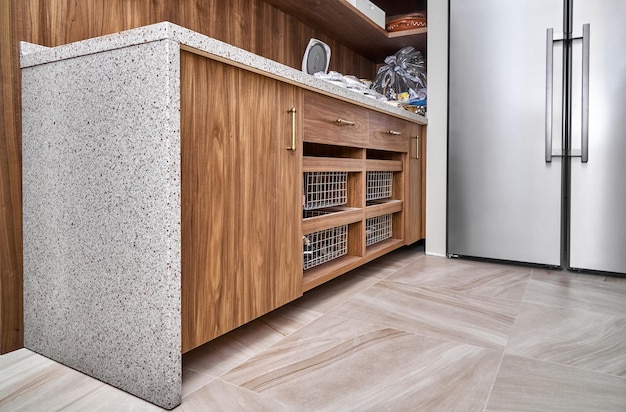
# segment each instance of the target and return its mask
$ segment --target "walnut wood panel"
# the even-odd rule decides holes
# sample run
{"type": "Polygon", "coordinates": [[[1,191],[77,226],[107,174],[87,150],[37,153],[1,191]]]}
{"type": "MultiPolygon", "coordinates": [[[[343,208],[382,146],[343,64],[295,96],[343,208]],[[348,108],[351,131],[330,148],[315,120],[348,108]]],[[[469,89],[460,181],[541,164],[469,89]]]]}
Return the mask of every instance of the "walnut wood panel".
{"type": "Polygon", "coordinates": [[[406,232],[405,243],[409,244],[424,238],[424,224],[423,220],[424,200],[424,176],[423,165],[424,161],[421,158],[425,152],[420,150],[422,142],[425,138],[425,127],[414,125],[411,131],[410,145],[411,145],[408,156],[408,171],[405,195],[407,200],[406,217],[406,232]]]}
{"type": "Polygon", "coordinates": [[[304,219],[302,225],[302,231],[304,235],[331,228],[362,221],[364,217],[363,209],[359,208],[330,208],[324,210],[329,210],[335,212],[330,214],[304,219]]]}
{"type": "Polygon", "coordinates": [[[22,261],[21,188],[21,139],[19,50],[15,45],[15,39],[19,37],[19,27],[15,24],[17,13],[17,3],[2,0],[0,4],[0,79],[0,93],[3,99],[0,111],[0,276],[0,354],[23,347],[22,261]]]}
{"type": "Polygon", "coordinates": [[[365,219],[370,218],[386,214],[397,213],[403,210],[403,200],[389,200],[387,201],[382,201],[378,204],[366,207],[365,212],[365,219]]]}
{"type": "Polygon", "coordinates": [[[407,152],[409,149],[409,138],[414,124],[408,121],[400,119],[380,113],[372,111],[369,116],[369,148],[383,150],[402,152],[407,152]]]}
{"type": "Polygon", "coordinates": [[[399,172],[403,170],[403,166],[402,161],[398,160],[389,160],[371,159],[366,160],[366,171],[390,171],[399,172]]]}
{"type": "Polygon", "coordinates": [[[305,156],[303,159],[303,172],[324,172],[328,171],[339,172],[359,172],[363,170],[363,161],[360,159],[336,158],[332,157],[311,157],[305,156]]]}
{"type": "Polygon", "coordinates": [[[304,91],[304,141],[309,142],[361,147],[366,147],[368,139],[368,119],[369,110],[316,93],[304,91]]]}
{"type": "Polygon", "coordinates": [[[182,224],[182,290],[183,352],[187,351],[272,310],[294,299],[301,294],[302,261],[299,230],[301,189],[299,183],[301,142],[295,153],[286,149],[292,137],[290,107],[299,107],[297,89],[270,79],[183,51],[181,76],[182,224]],[[233,92],[239,99],[223,99],[225,89],[233,92]]]}
{"type": "Polygon", "coordinates": [[[365,207],[365,198],[366,188],[365,173],[349,173],[347,178],[347,207],[361,208],[365,207]]]}
{"type": "Polygon", "coordinates": [[[418,147],[420,148],[419,152],[421,175],[421,209],[419,213],[420,217],[420,232],[419,239],[425,239],[426,235],[426,219],[425,215],[426,207],[426,165],[427,131],[427,126],[421,126],[417,129],[419,134],[418,147]]]}

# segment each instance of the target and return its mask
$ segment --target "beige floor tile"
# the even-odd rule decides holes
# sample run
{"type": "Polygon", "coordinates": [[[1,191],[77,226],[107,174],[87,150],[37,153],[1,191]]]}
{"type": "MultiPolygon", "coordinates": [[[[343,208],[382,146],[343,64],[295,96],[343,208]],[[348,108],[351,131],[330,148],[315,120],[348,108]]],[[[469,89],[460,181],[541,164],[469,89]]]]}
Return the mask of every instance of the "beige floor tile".
{"type": "Polygon", "coordinates": [[[9,386],[18,382],[20,385],[32,378],[37,376],[40,370],[50,367],[56,364],[55,362],[27,349],[23,348],[0,356],[0,388],[0,399],[9,392],[9,386]]]}
{"type": "Polygon", "coordinates": [[[277,400],[294,411],[411,411],[415,410],[480,411],[484,406],[501,357],[499,352],[473,346],[423,336],[361,322],[326,315],[226,374],[222,379],[234,384],[277,400]]]}
{"type": "MultiPolygon", "coordinates": [[[[83,397],[70,405],[64,407],[59,411],[68,412],[85,412],[83,411],[96,412],[126,411],[139,412],[150,412],[165,411],[165,410],[139,398],[133,396],[125,392],[107,385],[103,384],[94,391],[87,394],[83,397]]],[[[52,409],[44,409],[48,412],[52,409]]]]}
{"type": "Polygon", "coordinates": [[[360,276],[355,272],[350,272],[304,293],[304,295],[290,304],[294,306],[322,313],[326,313],[347,300],[380,281],[380,279],[373,277],[366,277],[360,276]]]}
{"type": "Polygon", "coordinates": [[[505,299],[477,296],[464,296],[441,290],[428,289],[389,281],[382,281],[352,298],[329,313],[335,315],[421,334],[500,350],[504,349],[517,312],[517,304],[513,304],[505,299]]]}
{"type": "Polygon", "coordinates": [[[183,367],[214,377],[218,377],[234,367],[260,352],[321,315],[320,313],[290,305],[278,309],[235,330],[213,340],[183,355],[183,367]]]}
{"type": "Polygon", "coordinates": [[[294,410],[286,407],[277,401],[256,393],[224,382],[217,379],[189,396],[185,397],[182,404],[172,411],[177,412],[280,412],[294,412],[294,410]]]}
{"type": "Polygon", "coordinates": [[[608,278],[601,276],[572,273],[563,271],[550,271],[534,270],[528,283],[524,301],[550,306],[593,311],[610,314],[620,315],[626,313],[626,279],[618,278],[608,278]]]}
{"type": "Polygon", "coordinates": [[[505,355],[486,409],[488,411],[548,411],[587,412],[591,411],[616,412],[624,412],[626,405],[626,379],[585,370],[541,361],[527,359],[515,356],[505,355]]]}
{"type": "MultiPolygon", "coordinates": [[[[305,296],[183,356],[183,403],[177,411],[481,411],[488,410],[525,411],[626,411],[626,279],[426,256],[421,245],[406,247],[306,293],[305,296]]],[[[157,407],[23,348],[0,357],[0,411],[156,411],[157,407]]]]}
{"type": "Polygon", "coordinates": [[[506,352],[512,354],[572,366],[619,376],[626,377],[626,317],[622,317],[600,313],[551,307],[526,303],[522,307],[514,325],[506,352]]]}
{"type": "Polygon", "coordinates": [[[16,356],[2,356],[2,362],[5,367],[8,358],[22,358],[6,369],[2,368],[2,379],[0,383],[0,411],[82,411],[86,410],[95,411],[119,410],[158,411],[162,409],[81,373],[22,348],[16,356]]]}
{"type": "Polygon", "coordinates": [[[211,382],[216,379],[215,377],[205,374],[189,368],[183,368],[182,373],[183,373],[182,386],[182,397],[184,398],[190,395],[194,392],[203,387],[211,382]]]}
{"type": "Polygon", "coordinates": [[[509,299],[513,302],[520,302],[524,294],[532,269],[524,267],[466,260],[452,259],[434,256],[426,256],[414,261],[386,279],[391,281],[435,289],[442,289],[459,294],[495,297],[509,299]]]}

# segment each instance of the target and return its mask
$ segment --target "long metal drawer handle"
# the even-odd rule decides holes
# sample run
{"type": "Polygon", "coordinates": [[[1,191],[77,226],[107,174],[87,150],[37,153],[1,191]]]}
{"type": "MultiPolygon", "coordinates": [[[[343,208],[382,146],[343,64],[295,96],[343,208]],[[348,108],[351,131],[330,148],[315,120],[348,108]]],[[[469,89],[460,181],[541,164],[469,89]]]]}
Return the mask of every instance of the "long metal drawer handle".
{"type": "Polygon", "coordinates": [[[293,107],[287,112],[291,113],[292,121],[292,131],[291,142],[291,146],[287,148],[287,150],[296,151],[296,115],[297,111],[295,107],[293,107]]]}
{"type": "Polygon", "coordinates": [[[388,134],[393,135],[401,135],[401,132],[396,131],[392,130],[390,130],[389,129],[388,134]]]}
{"type": "Polygon", "coordinates": [[[350,121],[339,118],[334,122],[340,125],[342,125],[355,126],[355,122],[350,121]]]}
{"type": "Polygon", "coordinates": [[[581,142],[581,162],[588,162],[589,112],[589,73],[590,51],[590,24],[583,24],[582,53],[582,119],[581,142]]]}
{"type": "Polygon", "coordinates": [[[551,162],[552,158],[552,146],[553,104],[553,28],[548,28],[546,36],[546,85],[545,108],[545,162],[551,162]]]}

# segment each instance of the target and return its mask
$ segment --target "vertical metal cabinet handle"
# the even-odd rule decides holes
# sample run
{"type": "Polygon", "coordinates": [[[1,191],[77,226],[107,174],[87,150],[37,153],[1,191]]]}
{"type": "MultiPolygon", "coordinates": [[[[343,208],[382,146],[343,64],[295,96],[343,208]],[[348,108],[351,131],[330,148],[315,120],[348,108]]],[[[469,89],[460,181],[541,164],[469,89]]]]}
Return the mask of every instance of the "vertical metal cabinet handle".
{"type": "Polygon", "coordinates": [[[546,85],[545,108],[545,162],[551,162],[552,158],[552,136],[553,114],[552,105],[553,107],[553,28],[548,28],[546,36],[546,85]]]}
{"type": "Polygon", "coordinates": [[[419,136],[415,136],[415,159],[419,159],[419,136]]]}
{"type": "Polygon", "coordinates": [[[287,112],[291,113],[292,121],[292,129],[291,142],[291,146],[287,148],[287,150],[296,151],[296,115],[297,111],[295,107],[293,107],[287,112]]]}
{"type": "Polygon", "coordinates": [[[581,162],[588,162],[588,150],[589,116],[589,74],[590,52],[590,24],[583,24],[582,51],[582,117],[581,140],[581,162]]]}
{"type": "Polygon", "coordinates": [[[354,122],[347,120],[339,118],[334,122],[340,125],[342,125],[355,126],[355,122],[354,122]]]}

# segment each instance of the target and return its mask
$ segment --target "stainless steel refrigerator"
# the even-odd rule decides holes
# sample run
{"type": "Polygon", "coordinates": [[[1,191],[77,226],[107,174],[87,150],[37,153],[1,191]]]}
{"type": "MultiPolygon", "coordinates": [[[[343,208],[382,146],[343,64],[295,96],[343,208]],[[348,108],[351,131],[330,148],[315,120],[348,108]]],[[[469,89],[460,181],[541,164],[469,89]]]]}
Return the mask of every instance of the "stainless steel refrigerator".
{"type": "Polygon", "coordinates": [[[593,271],[626,273],[626,0],[450,0],[449,111],[448,164],[448,238],[447,251],[449,255],[495,259],[593,271]]]}

